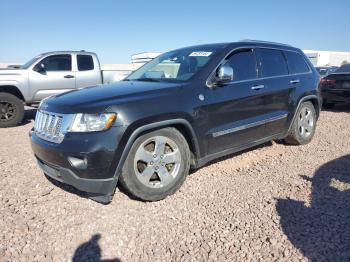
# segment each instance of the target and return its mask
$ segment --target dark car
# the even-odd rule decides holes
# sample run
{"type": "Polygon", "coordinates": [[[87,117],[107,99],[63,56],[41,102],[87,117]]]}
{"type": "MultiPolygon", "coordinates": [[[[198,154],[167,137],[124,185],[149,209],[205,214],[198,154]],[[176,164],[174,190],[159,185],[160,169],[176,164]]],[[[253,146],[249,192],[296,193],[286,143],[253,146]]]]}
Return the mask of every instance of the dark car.
{"type": "Polygon", "coordinates": [[[286,45],[255,41],[202,45],[180,49],[162,54],[133,73],[125,80],[115,84],[93,87],[54,96],[42,102],[38,109],[34,129],[30,132],[32,149],[43,172],[51,178],[71,185],[82,191],[87,191],[92,199],[105,203],[111,200],[118,182],[131,195],[141,200],[150,201],[160,200],[175,192],[184,181],[190,169],[199,168],[214,159],[276,139],[285,139],[287,143],[299,145],[309,143],[313,137],[320,108],[320,99],[318,91],[319,75],[300,49],[286,45]]]}
{"type": "Polygon", "coordinates": [[[338,103],[350,103],[350,64],[346,64],[341,66],[338,70],[331,74],[321,79],[320,85],[323,99],[323,105],[326,107],[331,107],[338,103]]]}
{"type": "Polygon", "coordinates": [[[323,67],[316,67],[316,69],[322,78],[323,77],[324,77],[335,72],[339,67],[335,66],[325,66],[323,67]]]}

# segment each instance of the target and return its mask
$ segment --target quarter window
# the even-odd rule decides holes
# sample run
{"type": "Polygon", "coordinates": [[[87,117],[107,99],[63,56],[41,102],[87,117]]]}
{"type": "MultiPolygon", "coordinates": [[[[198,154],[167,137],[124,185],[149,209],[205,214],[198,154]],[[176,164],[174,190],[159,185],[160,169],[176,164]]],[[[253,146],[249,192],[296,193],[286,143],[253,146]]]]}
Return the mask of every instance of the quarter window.
{"type": "Polygon", "coordinates": [[[40,62],[40,64],[44,64],[45,71],[71,71],[72,69],[72,62],[71,55],[67,55],[54,55],[47,57],[40,62]]]}
{"type": "Polygon", "coordinates": [[[310,69],[305,60],[300,54],[295,52],[285,51],[285,53],[288,63],[289,70],[290,74],[302,73],[309,72],[310,69]]]}
{"type": "Polygon", "coordinates": [[[81,71],[85,71],[92,70],[94,69],[94,65],[92,56],[88,55],[77,55],[78,70],[81,71]]]}
{"type": "Polygon", "coordinates": [[[284,75],[288,75],[288,69],[286,61],[282,51],[273,49],[259,49],[259,53],[261,70],[262,77],[268,77],[284,75]]]}
{"type": "Polygon", "coordinates": [[[242,50],[238,52],[232,54],[227,60],[226,64],[232,67],[234,72],[234,81],[239,81],[244,80],[253,79],[257,78],[256,61],[255,55],[252,49],[248,49],[246,50],[242,50]]]}

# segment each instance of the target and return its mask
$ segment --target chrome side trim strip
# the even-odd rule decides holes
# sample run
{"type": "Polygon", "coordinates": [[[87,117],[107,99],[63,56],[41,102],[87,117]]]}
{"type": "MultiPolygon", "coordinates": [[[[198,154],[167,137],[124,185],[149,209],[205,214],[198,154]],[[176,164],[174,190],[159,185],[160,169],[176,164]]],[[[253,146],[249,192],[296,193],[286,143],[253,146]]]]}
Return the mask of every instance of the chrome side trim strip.
{"type": "Polygon", "coordinates": [[[284,114],[282,115],[263,120],[248,124],[220,131],[213,133],[212,135],[214,138],[217,137],[228,134],[244,130],[250,128],[254,127],[268,123],[280,120],[285,118],[289,115],[288,114],[284,114]]]}

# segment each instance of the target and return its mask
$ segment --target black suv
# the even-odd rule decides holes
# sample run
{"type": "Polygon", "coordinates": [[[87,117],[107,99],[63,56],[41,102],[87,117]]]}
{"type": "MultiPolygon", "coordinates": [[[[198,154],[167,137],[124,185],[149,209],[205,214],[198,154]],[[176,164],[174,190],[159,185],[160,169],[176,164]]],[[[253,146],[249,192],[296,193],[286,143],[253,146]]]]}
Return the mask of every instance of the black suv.
{"type": "Polygon", "coordinates": [[[145,201],[153,201],[162,199],[176,191],[184,181],[190,169],[198,168],[212,160],[271,140],[282,139],[291,144],[305,144],[311,141],[315,131],[316,123],[320,110],[320,98],[318,90],[319,75],[300,49],[286,45],[259,41],[244,41],[232,43],[210,44],[184,48],[162,54],[133,73],[123,81],[114,84],[92,87],[54,96],[42,101],[37,113],[34,127],[30,134],[32,147],[39,165],[46,175],[54,179],[71,185],[80,190],[88,192],[90,197],[97,201],[107,203],[111,200],[118,182],[131,195],[145,201]]]}

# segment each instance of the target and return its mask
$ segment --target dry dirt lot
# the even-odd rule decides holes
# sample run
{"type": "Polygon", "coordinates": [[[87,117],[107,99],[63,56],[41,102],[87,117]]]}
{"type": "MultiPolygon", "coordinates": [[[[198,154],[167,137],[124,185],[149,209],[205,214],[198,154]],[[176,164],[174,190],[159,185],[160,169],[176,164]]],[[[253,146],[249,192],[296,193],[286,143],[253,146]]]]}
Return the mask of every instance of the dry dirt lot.
{"type": "Polygon", "coordinates": [[[220,160],[192,173],[187,179],[180,191],[163,201],[148,203],[133,200],[123,193],[117,192],[111,204],[102,205],[87,199],[70,187],[53,185],[37,167],[29,145],[28,132],[32,127],[33,110],[28,112],[26,123],[19,127],[0,130],[0,261],[109,261],[292,261],[350,261],[350,109],[340,108],[333,111],[322,111],[314,141],[306,146],[288,146],[275,142],[220,160]]]}

